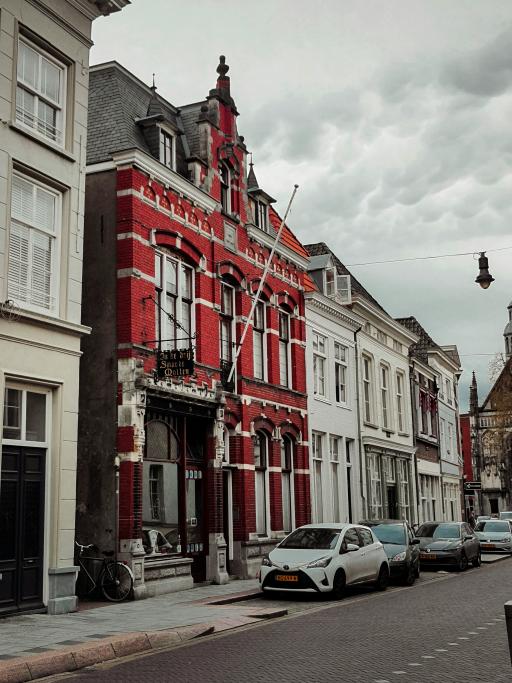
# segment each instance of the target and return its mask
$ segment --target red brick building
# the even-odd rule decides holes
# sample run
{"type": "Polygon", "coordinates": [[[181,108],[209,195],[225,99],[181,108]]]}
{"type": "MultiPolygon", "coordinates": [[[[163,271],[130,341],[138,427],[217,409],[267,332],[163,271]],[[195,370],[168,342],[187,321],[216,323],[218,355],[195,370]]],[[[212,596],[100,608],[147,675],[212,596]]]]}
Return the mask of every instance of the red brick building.
{"type": "Polygon", "coordinates": [[[309,506],[303,285],[308,254],[285,226],[231,379],[229,372],[280,223],[271,197],[258,186],[254,170],[247,165],[247,148],[235,125],[238,112],[231,96],[227,65],[221,56],[217,82],[204,101],[177,108],[114,61],[91,68],[89,130],[85,210],[83,319],[93,330],[83,345],[80,396],[77,537],[105,549],[118,547],[134,569],[137,597],[187,587],[194,580],[228,581],[229,575],[256,576],[262,556],[292,527],[309,522],[309,506]],[[194,373],[158,379],[154,367],[157,350],[193,349],[194,373]],[[115,493],[115,456],[120,460],[119,505],[115,493]]]}

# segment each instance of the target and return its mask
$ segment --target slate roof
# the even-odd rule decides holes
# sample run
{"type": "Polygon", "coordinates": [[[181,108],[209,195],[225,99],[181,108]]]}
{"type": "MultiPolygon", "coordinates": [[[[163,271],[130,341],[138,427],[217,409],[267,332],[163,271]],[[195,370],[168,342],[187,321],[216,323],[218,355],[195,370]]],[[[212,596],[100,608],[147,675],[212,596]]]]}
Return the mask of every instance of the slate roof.
{"type": "Polygon", "coordinates": [[[338,274],[351,276],[351,290],[353,295],[359,296],[365,299],[380,310],[387,315],[389,315],[379,303],[354,276],[339,259],[329,248],[325,243],[319,243],[304,245],[304,247],[310,256],[331,255],[338,274]]]}
{"type": "Polygon", "coordinates": [[[199,156],[199,130],[197,124],[198,119],[201,112],[201,106],[205,103],[204,101],[185,105],[180,108],[180,116],[183,127],[189,146],[191,156],[199,156]]]}
{"type": "Polygon", "coordinates": [[[395,320],[418,336],[418,341],[410,346],[410,355],[417,358],[423,362],[428,363],[428,350],[434,350],[438,351],[449,358],[453,362],[460,366],[460,359],[456,347],[442,347],[434,341],[414,316],[408,316],[410,317],[398,318],[395,320]]]}
{"type": "MultiPolygon", "coordinates": [[[[116,61],[91,67],[89,89],[87,165],[109,160],[113,152],[136,148],[149,154],[151,153],[141,127],[136,124],[136,120],[146,118],[153,94],[152,89],[127,71],[116,61]]],[[[184,131],[176,108],[156,93],[161,112],[178,131],[184,131]]]]}

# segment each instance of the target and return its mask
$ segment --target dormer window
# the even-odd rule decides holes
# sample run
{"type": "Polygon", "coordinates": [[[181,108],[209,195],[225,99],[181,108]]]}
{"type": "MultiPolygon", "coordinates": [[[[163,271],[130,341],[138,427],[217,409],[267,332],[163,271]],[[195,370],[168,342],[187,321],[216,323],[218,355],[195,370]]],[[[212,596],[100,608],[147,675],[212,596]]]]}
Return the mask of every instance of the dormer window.
{"type": "Polygon", "coordinates": [[[345,304],[351,303],[351,286],[350,275],[338,274],[335,267],[325,269],[324,290],[326,296],[332,297],[336,297],[340,303],[345,304]]]}
{"type": "Polygon", "coordinates": [[[263,231],[268,232],[268,206],[263,202],[259,201],[255,201],[254,204],[255,224],[263,231]]]}
{"type": "Polygon", "coordinates": [[[159,142],[159,159],[161,163],[172,170],[175,170],[175,140],[174,136],[160,127],[159,142]]]}

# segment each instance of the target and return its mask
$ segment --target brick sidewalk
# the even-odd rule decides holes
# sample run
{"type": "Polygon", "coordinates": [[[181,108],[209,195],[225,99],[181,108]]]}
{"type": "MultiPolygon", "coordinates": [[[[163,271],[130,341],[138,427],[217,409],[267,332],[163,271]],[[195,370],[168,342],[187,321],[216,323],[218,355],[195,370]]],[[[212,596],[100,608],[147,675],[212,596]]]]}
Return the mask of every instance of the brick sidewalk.
{"type": "Polygon", "coordinates": [[[101,603],[95,609],[90,602],[76,613],[61,615],[36,614],[7,617],[0,620],[0,683],[16,683],[75,669],[95,663],[137,652],[163,647],[211,632],[234,628],[264,618],[283,615],[283,610],[262,609],[260,604],[237,606],[233,601],[238,597],[246,599],[259,593],[257,580],[232,581],[224,586],[210,585],[138,601],[125,602],[117,604],[101,603]]]}

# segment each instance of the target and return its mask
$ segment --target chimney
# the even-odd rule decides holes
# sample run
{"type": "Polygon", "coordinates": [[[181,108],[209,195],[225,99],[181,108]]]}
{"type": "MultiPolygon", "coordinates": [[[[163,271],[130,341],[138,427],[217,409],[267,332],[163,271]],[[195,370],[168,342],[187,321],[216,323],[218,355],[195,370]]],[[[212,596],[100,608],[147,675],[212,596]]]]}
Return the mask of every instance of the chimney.
{"type": "Polygon", "coordinates": [[[230,99],[230,79],[227,73],[229,70],[229,66],[225,62],[226,59],[224,55],[219,56],[219,64],[216,70],[218,74],[217,85],[217,89],[223,98],[229,101],[230,99]]]}

